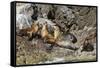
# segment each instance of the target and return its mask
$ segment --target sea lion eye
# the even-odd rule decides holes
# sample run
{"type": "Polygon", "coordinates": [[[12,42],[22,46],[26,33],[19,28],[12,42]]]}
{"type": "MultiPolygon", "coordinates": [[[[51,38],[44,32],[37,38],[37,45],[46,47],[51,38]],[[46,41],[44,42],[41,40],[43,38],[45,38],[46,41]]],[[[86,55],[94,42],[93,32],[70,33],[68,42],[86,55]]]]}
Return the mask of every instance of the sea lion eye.
{"type": "Polygon", "coordinates": [[[73,40],[73,38],[74,37],[70,36],[70,40],[73,40]]]}

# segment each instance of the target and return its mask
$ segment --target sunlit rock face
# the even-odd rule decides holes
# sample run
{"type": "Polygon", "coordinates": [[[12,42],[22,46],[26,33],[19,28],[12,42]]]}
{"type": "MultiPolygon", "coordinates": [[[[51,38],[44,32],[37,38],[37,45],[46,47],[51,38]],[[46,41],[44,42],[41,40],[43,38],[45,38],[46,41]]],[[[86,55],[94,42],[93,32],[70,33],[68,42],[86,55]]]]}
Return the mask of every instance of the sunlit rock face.
{"type": "Polygon", "coordinates": [[[21,29],[24,28],[31,27],[32,22],[32,18],[31,17],[33,14],[33,9],[31,4],[17,4],[16,9],[17,10],[16,13],[16,24],[17,28],[21,29]]]}

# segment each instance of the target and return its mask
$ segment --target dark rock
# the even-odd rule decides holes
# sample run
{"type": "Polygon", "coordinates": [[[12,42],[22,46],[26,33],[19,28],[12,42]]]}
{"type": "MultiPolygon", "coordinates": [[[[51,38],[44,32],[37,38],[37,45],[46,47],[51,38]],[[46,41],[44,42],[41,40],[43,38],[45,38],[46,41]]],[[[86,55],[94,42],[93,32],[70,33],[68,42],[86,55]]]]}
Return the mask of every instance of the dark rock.
{"type": "Polygon", "coordinates": [[[88,43],[89,44],[83,45],[83,50],[82,48],[81,52],[85,51],[89,52],[94,50],[94,48],[92,44],[88,43]]]}

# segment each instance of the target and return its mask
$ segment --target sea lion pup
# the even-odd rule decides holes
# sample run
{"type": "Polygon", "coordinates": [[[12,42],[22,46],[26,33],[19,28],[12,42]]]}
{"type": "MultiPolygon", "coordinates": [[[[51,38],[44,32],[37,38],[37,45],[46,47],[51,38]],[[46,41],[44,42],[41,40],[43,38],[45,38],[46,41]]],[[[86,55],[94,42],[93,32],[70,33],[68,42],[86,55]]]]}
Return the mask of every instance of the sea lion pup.
{"type": "Polygon", "coordinates": [[[60,33],[59,28],[58,26],[53,26],[54,30],[53,34],[54,35],[50,34],[51,33],[46,30],[43,32],[46,33],[45,36],[45,42],[51,44],[49,47],[48,49],[47,47],[47,51],[51,51],[54,45],[55,46],[59,46],[56,42],[58,39],[60,33]]]}
{"type": "Polygon", "coordinates": [[[60,38],[58,38],[60,34],[60,32],[59,27],[55,25],[54,27],[53,25],[54,31],[53,35],[48,32],[47,24],[46,22],[43,26],[43,27],[41,31],[42,39],[43,37],[46,41],[50,42],[48,41],[53,42],[54,42],[58,40],[60,38]]]}
{"type": "MultiPolygon", "coordinates": [[[[61,33],[61,32],[58,26],[56,25],[52,27],[54,28],[54,30],[53,37],[52,35],[48,33],[47,37],[46,38],[46,43],[47,43],[51,44],[50,49],[52,49],[54,45],[55,46],[63,48],[67,48],[72,50],[76,50],[79,49],[73,46],[69,46],[71,45],[66,46],[62,44],[59,43],[64,43],[60,40],[63,38],[60,37],[61,33]]],[[[65,37],[66,39],[62,41],[68,40],[73,43],[75,43],[77,40],[75,36],[73,34],[70,33],[65,37]],[[74,40],[75,40],[75,41],[74,42],[74,40]]]]}
{"type": "Polygon", "coordinates": [[[43,40],[44,38],[44,43],[48,37],[49,34],[48,30],[47,26],[48,28],[47,23],[46,21],[43,25],[41,32],[41,36],[43,40]]]}
{"type": "Polygon", "coordinates": [[[31,28],[27,30],[27,34],[29,34],[29,40],[31,40],[37,33],[39,28],[38,23],[34,23],[36,22],[32,23],[32,24],[31,28]]]}
{"type": "MultiPolygon", "coordinates": [[[[54,27],[53,25],[54,31],[53,35],[49,34],[48,35],[46,39],[47,39],[46,42],[50,44],[51,44],[50,49],[52,49],[54,45],[55,46],[59,46],[56,41],[60,40],[59,39],[60,33],[59,27],[55,25],[54,27]]],[[[61,47],[61,46],[60,45],[60,47],[61,47]]]]}
{"type": "Polygon", "coordinates": [[[29,28],[29,27],[25,29],[21,29],[19,33],[21,37],[22,36],[28,36],[30,40],[31,37],[32,39],[32,36],[36,34],[38,30],[38,28],[39,28],[37,23],[32,23],[31,28],[29,28]]]}

